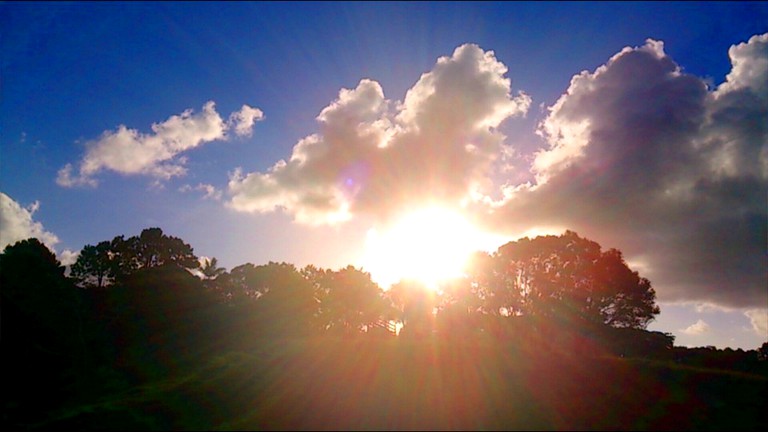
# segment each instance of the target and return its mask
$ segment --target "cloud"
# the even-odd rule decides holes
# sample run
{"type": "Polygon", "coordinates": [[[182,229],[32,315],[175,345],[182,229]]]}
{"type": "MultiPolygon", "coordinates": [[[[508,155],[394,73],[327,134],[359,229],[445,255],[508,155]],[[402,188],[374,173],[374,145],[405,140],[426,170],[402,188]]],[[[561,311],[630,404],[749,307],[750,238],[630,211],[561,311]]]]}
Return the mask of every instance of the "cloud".
{"type": "Polygon", "coordinates": [[[39,209],[40,204],[37,200],[27,207],[23,207],[4,193],[0,192],[0,252],[7,246],[15,244],[16,242],[30,238],[36,238],[46,245],[53,251],[55,251],[55,246],[60,240],[55,234],[45,230],[42,224],[33,220],[34,213],[39,209]]]}
{"type": "Polygon", "coordinates": [[[238,169],[229,178],[230,207],[240,211],[269,212],[281,207],[299,222],[309,224],[332,224],[347,220],[356,214],[383,216],[412,202],[437,201],[458,205],[476,193],[489,187],[493,165],[504,153],[504,135],[497,129],[505,119],[527,113],[531,99],[523,93],[512,95],[506,66],[497,60],[492,51],[485,51],[476,45],[466,44],[457,48],[451,57],[441,57],[430,72],[423,74],[401,102],[393,102],[385,98],[383,90],[377,82],[365,78],[353,89],[342,89],[337,98],[318,115],[319,131],[300,140],[294,147],[290,159],[277,161],[267,172],[244,173],[238,169]]]}
{"type": "Polygon", "coordinates": [[[73,264],[77,261],[80,251],[74,251],[66,249],[59,254],[58,258],[63,266],[69,266],[73,264]]]}
{"type": "Polygon", "coordinates": [[[247,105],[243,105],[240,111],[235,112],[231,114],[228,123],[228,127],[234,129],[236,135],[241,136],[251,136],[253,127],[256,121],[260,121],[264,119],[264,114],[260,109],[251,107],[247,105]]]}
{"type": "Polygon", "coordinates": [[[733,46],[729,51],[733,67],[723,83],[713,87],[708,80],[686,73],[665,51],[662,41],[649,40],[642,46],[624,48],[595,70],[575,74],[562,97],[545,111],[537,131],[543,143],[541,150],[526,156],[507,145],[499,127],[506,119],[526,113],[532,100],[522,92],[513,95],[506,67],[490,52],[470,44],[459,46],[451,56],[443,57],[408,90],[403,101],[390,101],[378,83],[364,78],[354,89],[346,89],[317,116],[318,131],[298,141],[289,157],[263,172],[245,173],[239,168],[229,175],[229,206],[240,211],[262,213],[281,209],[305,224],[334,224],[365,214],[382,220],[404,208],[436,203],[461,207],[484,226],[511,237],[527,232],[551,232],[553,227],[569,228],[604,245],[622,250],[629,262],[642,263],[643,275],[653,282],[660,302],[709,304],[743,310],[768,305],[766,262],[768,230],[768,108],[768,37],[765,33],[733,46]],[[507,184],[495,183],[506,176],[507,184]]]}
{"type": "Polygon", "coordinates": [[[216,111],[214,102],[208,101],[200,113],[194,113],[190,108],[179,115],[172,116],[162,123],[156,123],[151,126],[152,133],[145,134],[120,124],[116,131],[105,131],[100,138],[86,144],[87,150],[80,163],[77,174],[73,174],[74,166],[68,163],[58,171],[57,182],[62,187],[87,186],[95,187],[98,183],[94,176],[105,169],[126,175],[146,175],[159,180],[166,180],[172,177],[185,175],[186,158],[180,154],[208,142],[227,139],[227,131],[232,128],[238,136],[250,135],[254,122],[263,119],[263,113],[259,110],[245,105],[231,116],[226,124],[216,111]]]}
{"type": "Polygon", "coordinates": [[[697,322],[691,325],[684,329],[679,330],[684,334],[694,336],[700,335],[709,332],[710,327],[707,323],[700,319],[697,322]]]}
{"type": "Polygon", "coordinates": [[[734,309],[715,304],[709,303],[702,303],[694,305],[694,310],[698,313],[707,313],[722,312],[726,313],[733,312],[734,309]]]}
{"type": "MultiPolygon", "coordinates": [[[[56,245],[61,241],[55,234],[46,230],[41,223],[33,220],[33,216],[40,209],[40,201],[35,201],[26,207],[23,207],[4,193],[0,192],[0,253],[7,246],[31,238],[36,238],[48,247],[52,252],[56,254],[56,245]]],[[[74,264],[79,256],[79,251],[64,249],[57,257],[63,266],[68,266],[74,264]]]]}
{"type": "Polygon", "coordinates": [[[197,191],[204,192],[203,199],[207,199],[220,200],[222,196],[222,191],[217,189],[212,185],[208,184],[200,183],[194,187],[188,184],[179,188],[179,192],[186,192],[197,191]]]}
{"type": "Polygon", "coordinates": [[[478,211],[488,211],[487,223],[511,234],[535,227],[566,226],[607,246],[621,249],[630,261],[642,262],[659,296],[659,301],[710,303],[733,308],[763,307],[768,301],[766,286],[766,242],[768,227],[768,86],[765,81],[768,58],[768,33],[735,46],[729,51],[733,67],[725,82],[711,90],[703,79],[685,73],[664,51],[663,42],[651,40],[641,47],[623,49],[594,71],[574,75],[567,90],[551,108],[538,129],[547,146],[536,153],[530,170],[537,181],[527,184],[507,184],[502,187],[503,197],[495,201],[486,195],[478,211]]]}
{"type": "Polygon", "coordinates": [[[745,314],[750,320],[752,326],[755,333],[765,341],[768,341],[768,309],[754,309],[746,311],[745,314]]]}
{"type": "Polygon", "coordinates": [[[721,91],[730,92],[745,88],[750,88],[755,90],[755,94],[764,98],[768,96],[768,83],[765,78],[768,74],[768,56],[766,56],[766,44],[768,44],[768,33],[761,35],[756,35],[750,38],[748,42],[732,46],[729,50],[729,54],[733,67],[731,71],[728,75],[725,82],[721,87],[721,91]]]}

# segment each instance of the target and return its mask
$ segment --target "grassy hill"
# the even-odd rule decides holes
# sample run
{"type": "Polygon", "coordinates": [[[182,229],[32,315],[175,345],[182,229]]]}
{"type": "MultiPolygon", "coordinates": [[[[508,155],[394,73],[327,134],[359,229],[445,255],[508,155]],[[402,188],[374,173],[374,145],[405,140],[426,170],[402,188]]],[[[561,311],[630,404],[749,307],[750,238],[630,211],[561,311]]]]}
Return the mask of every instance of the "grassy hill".
{"type": "Polygon", "coordinates": [[[766,425],[767,369],[747,373],[682,365],[674,363],[611,357],[586,357],[492,341],[456,342],[385,340],[257,340],[251,347],[220,354],[184,365],[136,383],[121,381],[119,373],[107,370],[95,375],[91,385],[100,386],[98,391],[83,391],[83,382],[57,410],[41,412],[35,420],[18,426],[22,428],[184,430],[338,429],[369,430],[457,429],[594,430],[732,430],[753,430],[766,425]]]}

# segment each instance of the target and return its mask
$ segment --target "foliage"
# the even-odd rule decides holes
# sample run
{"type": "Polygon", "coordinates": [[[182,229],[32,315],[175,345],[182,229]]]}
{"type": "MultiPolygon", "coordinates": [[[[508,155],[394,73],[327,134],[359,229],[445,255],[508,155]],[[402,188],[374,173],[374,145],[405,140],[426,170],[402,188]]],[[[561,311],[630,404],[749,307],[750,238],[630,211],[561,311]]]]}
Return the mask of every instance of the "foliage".
{"type": "Polygon", "coordinates": [[[160,228],[143,229],[140,235],[125,239],[123,235],[114,237],[111,241],[102,241],[95,246],[87,244],[82,250],[71,270],[71,275],[81,287],[101,288],[112,283],[118,279],[127,277],[139,269],[157,267],[167,264],[171,264],[188,269],[197,269],[200,265],[191,246],[176,237],[164,235],[160,228]]]}
{"type": "Polygon", "coordinates": [[[484,252],[477,252],[470,258],[469,269],[469,280],[462,286],[452,286],[448,293],[456,300],[463,303],[473,313],[477,312],[494,316],[513,316],[521,312],[524,292],[516,286],[517,278],[514,267],[505,262],[498,254],[490,255],[484,252]]]}
{"type": "Polygon", "coordinates": [[[143,230],[139,236],[132,237],[125,241],[124,247],[126,251],[127,258],[133,269],[149,268],[172,263],[183,268],[193,269],[199,267],[199,259],[194,255],[192,247],[176,237],[164,235],[160,228],[149,228],[143,230]]]}
{"type": "Polygon", "coordinates": [[[6,247],[0,257],[0,281],[3,312],[3,343],[5,349],[10,349],[9,342],[20,343],[38,352],[65,357],[69,355],[76,341],[79,337],[83,311],[81,306],[82,300],[80,295],[64,276],[64,269],[53,253],[43,244],[36,239],[32,238],[6,247]]]}
{"type": "Polygon", "coordinates": [[[493,257],[493,263],[480,271],[482,278],[479,283],[486,283],[492,287],[489,291],[493,299],[501,291],[504,301],[494,303],[493,308],[502,304],[511,315],[520,314],[557,320],[569,323],[579,322],[604,324],[615,327],[644,328],[660,312],[655,302],[655,293],[650,282],[628,267],[620,251],[613,249],[603,252],[597,243],[580,237],[571,230],[560,236],[544,236],[533,239],[525,238],[502,246],[493,257]]]}
{"type": "Polygon", "coordinates": [[[75,263],[71,266],[70,273],[70,277],[74,278],[79,286],[86,288],[101,288],[114,282],[114,279],[118,271],[117,263],[114,259],[114,254],[112,250],[112,243],[108,241],[102,241],[95,246],[91,245],[87,245],[81,250],[75,263]]]}
{"type": "Polygon", "coordinates": [[[320,329],[344,334],[360,333],[371,327],[383,317],[388,315],[388,306],[382,296],[382,291],[378,285],[372,281],[370,274],[349,266],[338,271],[318,270],[311,266],[303,271],[315,286],[315,295],[319,302],[319,310],[317,318],[320,329]]]}
{"type": "Polygon", "coordinates": [[[318,302],[314,295],[312,284],[292,264],[271,262],[265,265],[255,266],[249,263],[235,268],[230,272],[231,291],[239,301],[243,311],[249,315],[249,325],[258,334],[276,337],[290,335],[306,335],[313,331],[318,308],[318,302]]]}
{"type": "Polygon", "coordinates": [[[2,307],[2,322],[4,417],[33,415],[36,410],[47,408],[61,399],[67,375],[83,373],[89,353],[85,324],[86,318],[79,291],[64,277],[64,269],[51,251],[37,239],[32,238],[7,246],[0,256],[0,295],[2,307]],[[19,401],[18,405],[6,404],[10,399],[19,401]]]}
{"type": "Polygon", "coordinates": [[[768,361],[768,342],[764,342],[758,350],[758,354],[760,359],[764,361],[768,361]]]}
{"type": "Polygon", "coordinates": [[[388,292],[388,296],[391,300],[395,308],[400,311],[400,320],[405,324],[400,334],[402,337],[425,337],[431,335],[434,329],[435,312],[440,300],[437,293],[422,283],[414,280],[402,280],[390,287],[388,292]]]}
{"type": "Polygon", "coordinates": [[[571,233],[509,243],[493,255],[477,254],[468,277],[443,286],[437,293],[414,281],[403,281],[383,292],[365,272],[350,266],[334,271],[308,266],[299,271],[291,263],[245,264],[226,272],[213,258],[193,273],[192,248],[151,229],[125,241],[122,236],[85,248],[76,275],[81,286],[106,289],[78,289],[49,249],[34,238],[7,247],[0,256],[3,359],[4,425],[13,428],[108,429],[130,427],[162,429],[556,429],[755,428],[765,422],[766,343],[757,351],[674,347],[672,335],[642,329],[657,311],[650,283],[629,269],[617,250],[601,251],[599,245],[571,233]],[[380,339],[369,337],[370,327],[390,318],[406,322],[400,338],[380,339]],[[329,334],[355,338],[327,338],[329,334]]]}
{"type": "Polygon", "coordinates": [[[121,361],[121,367],[135,375],[143,376],[167,372],[169,368],[177,367],[207,348],[218,335],[218,330],[225,322],[224,314],[210,292],[205,289],[201,280],[184,269],[172,264],[166,264],[138,270],[117,283],[107,292],[104,308],[109,311],[109,319],[102,322],[113,335],[114,350],[121,361]]]}
{"type": "Polygon", "coordinates": [[[217,258],[214,258],[209,259],[205,259],[204,263],[201,265],[200,270],[205,280],[214,280],[226,274],[226,269],[218,266],[217,258]]]}

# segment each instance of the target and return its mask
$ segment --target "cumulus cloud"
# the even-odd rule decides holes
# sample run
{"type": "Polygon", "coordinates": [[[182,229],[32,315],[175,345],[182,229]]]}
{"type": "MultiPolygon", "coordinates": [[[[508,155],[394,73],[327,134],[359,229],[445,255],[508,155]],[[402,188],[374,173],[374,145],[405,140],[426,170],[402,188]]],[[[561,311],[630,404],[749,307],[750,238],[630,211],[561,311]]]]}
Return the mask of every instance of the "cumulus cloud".
{"type": "Polygon", "coordinates": [[[485,197],[488,223],[508,232],[521,232],[532,227],[566,226],[607,246],[621,249],[630,261],[642,262],[662,301],[710,303],[735,308],[763,307],[768,301],[766,266],[766,243],[768,224],[768,87],[766,83],[768,55],[768,33],[734,46],[729,52],[734,67],[724,83],[712,89],[701,78],[687,74],[665,53],[663,42],[650,40],[643,46],[623,49],[593,72],[585,71],[573,77],[567,90],[550,109],[538,129],[547,146],[536,153],[531,169],[536,183],[503,185],[503,199],[495,201],[485,197]]]}
{"type": "Polygon", "coordinates": [[[432,70],[422,75],[401,101],[388,100],[378,82],[364,79],[353,89],[346,89],[317,116],[318,131],[296,142],[289,158],[279,161],[266,171],[246,173],[239,168],[229,175],[229,206],[239,211],[266,212],[282,209],[304,224],[333,224],[363,213],[383,219],[397,210],[436,201],[444,205],[459,205],[489,228],[512,237],[527,232],[551,232],[554,227],[572,229],[606,246],[621,249],[630,262],[642,264],[643,275],[653,282],[661,302],[710,304],[744,311],[768,304],[766,261],[768,230],[768,87],[768,33],[733,46],[729,51],[733,69],[717,87],[707,80],[687,73],[665,51],[663,41],[649,40],[641,46],[624,48],[595,70],[575,74],[562,97],[545,111],[537,131],[544,146],[529,158],[517,157],[498,128],[506,119],[526,113],[532,100],[522,92],[513,94],[506,67],[490,52],[470,44],[459,46],[452,55],[438,59],[432,70]],[[493,183],[506,175],[509,180],[503,184],[493,183]]]}
{"type": "Polygon", "coordinates": [[[745,314],[750,320],[750,322],[755,333],[763,339],[763,340],[768,341],[768,309],[752,309],[746,311],[745,314]]]}
{"type": "Polygon", "coordinates": [[[228,121],[228,127],[234,130],[236,135],[241,136],[251,136],[253,127],[254,127],[256,121],[260,121],[264,119],[264,114],[260,109],[251,107],[244,104],[240,110],[231,114],[228,121]]]}
{"type": "Polygon", "coordinates": [[[704,321],[700,319],[697,322],[691,325],[684,329],[679,330],[684,334],[694,336],[700,335],[709,332],[710,326],[704,321]]]}
{"type": "Polygon", "coordinates": [[[220,200],[222,196],[222,191],[217,189],[213,185],[202,183],[200,183],[194,187],[188,184],[179,188],[179,192],[190,192],[192,191],[203,192],[203,199],[207,199],[220,200]]]}
{"type": "Polygon", "coordinates": [[[36,238],[55,252],[55,246],[60,240],[55,234],[45,230],[42,224],[33,220],[34,213],[39,209],[40,204],[37,200],[25,208],[4,193],[0,192],[0,251],[9,245],[15,244],[16,242],[30,238],[36,238]]]}
{"type": "Polygon", "coordinates": [[[178,115],[174,115],[161,123],[151,125],[152,133],[145,134],[122,125],[114,131],[105,131],[101,137],[86,144],[86,153],[80,162],[77,174],[73,173],[74,169],[73,164],[68,164],[59,170],[56,182],[62,187],[87,186],[96,187],[97,181],[94,176],[105,169],[126,175],[146,175],[159,180],[166,180],[172,177],[185,175],[186,158],[180,155],[184,152],[209,142],[226,139],[228,130],[232,128],[237,136],[249,136],[255,121],[263,119],[263,114],[260,110],[244,105],[241,109],[230,116],[229,121],[225,123],[216,111],[214,102],[208,101],[200,113],[195,113],[190,109],[178,115]]]}
{"type": "Polygon", "coordinates": [[[279,161],[266,172],[243,173],[240,169],[231,174],[229,184],[230,206],[239,211],[267,212],[282,208],[300,222],[310,224],[331,224],[347,220],[355,214],[385,215],[398,207],[427,200],[458,204],[490,186],[489,178],[493,164],[504,152],[504,135],[497,129],[504,120],[527,112],[531,99],[523,93],[512,94],[506,66],[497,60],[492,51],[485,51],[476,45],[466,44],[457,48],[451,57],[441,57],[430,72],[423,74],[400,103],[385,99],[383,90],[377,82],[365,78],[353,89],[342,89],[337,98],[318,115],[319,131],[300,140],[294,147],[289,159],[279,161]]]}
{"type": "Polygon", "coordinates": [[[69,266],[74,264],[79,256],[80,251],[73,251],[69,249],[65,249],[57,256],[63,266],[69,266]]]}

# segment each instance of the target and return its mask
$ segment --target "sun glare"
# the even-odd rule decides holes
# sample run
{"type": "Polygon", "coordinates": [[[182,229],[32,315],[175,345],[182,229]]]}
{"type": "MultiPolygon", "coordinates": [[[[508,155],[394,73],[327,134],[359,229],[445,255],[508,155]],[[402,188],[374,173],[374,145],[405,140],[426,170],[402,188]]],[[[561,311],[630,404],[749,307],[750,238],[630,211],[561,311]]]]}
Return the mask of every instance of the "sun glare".
{"type": "Polygon", "coordinates": [[[467,260],[473,251],[486,250],[489,246],[489,235],[480,231],[456,211],[433,207],[406,214],[382,232],[372,228],[368,233],[363,268],[370,273],[373,279],[385,288],[394,283],[404,279],[418,280],[433,289],[438,289],[439,283],[462,275],[467,260]]]}

